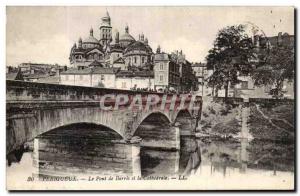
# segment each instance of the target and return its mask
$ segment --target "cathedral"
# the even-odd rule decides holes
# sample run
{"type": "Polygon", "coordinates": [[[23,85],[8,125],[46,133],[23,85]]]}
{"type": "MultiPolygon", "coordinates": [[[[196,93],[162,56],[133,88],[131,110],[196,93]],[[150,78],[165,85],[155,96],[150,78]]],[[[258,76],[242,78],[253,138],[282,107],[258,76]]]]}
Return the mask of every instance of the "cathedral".
{"type": "Polygon", "coordinates": [[[79,38],[78,43],[74,43],[73,47],[71,49],[69,60],[70,60],[70,64],[79,69],[82,69],[90,67],[108,67],[119,68],[122,70],[138,69],[139,70],[149,70],[153,69],[154,54],[151,48],[148,44],[148,39],[142,34],[140,35],[137,41],[130,33],[128,25],[125,26],[124,33],[120,35],[118,31],[113,37],[112,32],[111,19],[107,11],[105,16],[101,18],[101,23],[99,29],[100,30],[98,39],[96,37],[93,28],[90,29],[89,35],[86,39],[79,38]]]}

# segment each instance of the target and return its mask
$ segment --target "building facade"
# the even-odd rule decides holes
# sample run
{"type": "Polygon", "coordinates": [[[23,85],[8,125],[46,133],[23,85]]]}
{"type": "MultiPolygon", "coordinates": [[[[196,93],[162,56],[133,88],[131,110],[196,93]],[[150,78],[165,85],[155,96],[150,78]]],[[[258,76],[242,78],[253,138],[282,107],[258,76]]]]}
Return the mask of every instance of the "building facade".
{"type": "Polygon", "coordinates": [[[72,68],[60,74],[60,84],[68,85],[85,86],[97,87],[110,88],[115,88],[116,74],[118,70],[119,69],[113,68],[94,67],[90,67],[84,69],[72,68]]]}
{"type": "Polygon", "coordinates": [[[206,64],[204,63],[198,62],[200,63],[196,63],[192,64],[192,67],[195,73],[195,75],[197,79],[198,83],[197,82],[198,87],[197,90],[197,94],[204,97],[207,96],[211,96],[212,90],[212,88],[208,86],[207,81],[208,77],[214,72],[212,70],[208,70],[206,64]]]}
{"type": "Polygon", "coordinates": [[[169,54],[162,52],[161,51],[160,47],[158,47],[157,51],[154,57],[154,89],[159,90],[163,90],[167,89],[174,90],[178,91],[180,86],[180,78],[179,65],[169,54]]]}

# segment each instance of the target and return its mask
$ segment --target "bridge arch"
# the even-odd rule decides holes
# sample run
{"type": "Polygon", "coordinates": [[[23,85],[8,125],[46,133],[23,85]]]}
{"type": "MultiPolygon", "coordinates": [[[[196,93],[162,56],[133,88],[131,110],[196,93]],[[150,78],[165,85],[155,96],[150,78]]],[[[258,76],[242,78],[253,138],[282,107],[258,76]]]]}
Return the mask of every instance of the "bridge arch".
{"type": "Polygon", "coordinates": [[[165,114],[161,112],[153,112],[151,113],[146,115],[142,118],[141,118],[140,122],[137,127],[133,133],[133,136],[137,136],[141,138],[142,139],[141,146],[148,147],[170,148],[177,148],[178,144],[178,130],[173,126],[172,125],[170,118],[165,114]]]}
{"type": "Polygon", "coordinates": [[[122,140],[124,139],[122,135],[116,131],[109,127],[101,124],[92,123],[88,122],[78,122],[76,123],[66,124],[52,129],[45,132],[37,136],[38,137],[67,137],[65,138],[74,137],[80,137],[83,139],[87,138],[91,138],[100,140],[122,140]]]}
{"type": "Polygon", "coordinates": [[[135,134],[137,130],[140,126],[141,124],[146,122],[152,119],[156,116],[160,122],[162,122],[166,124],[168,123],[169,124],[172,122],[169,116],[166,114],[160,111],[151,111],[147,113],[141,113],[142,115],[136,118],[138,119],[136,124],[134,126],[132,131],[132,135],[136,135],[135,134]]]}
{"type": "Polygon", "coordinates": [[[135,156],[139,154],[139,146],[135,144],[125,142],[122,136],[111,128],[102,125],[91,123],[81,123],[68,124],[48,131],[34,138],[33,159],[34,159],[33,164],[36,169],[35,173],[41,176],[52,174],[57,175],[65,175],[66,171],[75,175],[112,175],[116,174],[133,175],[140,175],[140,163],[137,161],[139,157],[135,156]]]}

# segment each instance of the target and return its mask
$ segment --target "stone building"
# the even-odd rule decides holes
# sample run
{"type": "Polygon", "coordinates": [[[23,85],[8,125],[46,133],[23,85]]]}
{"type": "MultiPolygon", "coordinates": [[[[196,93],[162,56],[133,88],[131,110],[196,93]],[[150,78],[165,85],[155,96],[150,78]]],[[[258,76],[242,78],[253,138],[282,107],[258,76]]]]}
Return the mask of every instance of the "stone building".
{"type": "Polygon", "coordinates": [[[99,87],[110,88],[115,88],[116,74],[118,70],[117,68],[89,67],[87,68],[82,69],[74,68],[69,69],[66,71],[61,73],[60,76],[60,84],[70,85],[83,86],[99,87]]]}
{"type": "Polygon", "coordinates": [[[205,63],[204,63],[198,62],[200,63],[196,63],[192,64],[192,67],[195,73],[195,75],[197,79],[198,83],[196,84],[198,85],[197,92],[199,95],[204,97],[207,96],[211,96],[212,90],[212,88],[208,86],[207,82],[207,78],[212,74],[212,70],[207,70],[207,67],[205,63]]]}
{"type": "Polygon", "coordinates": [[[173,90],[171,89],[178,91],[180,87],[180,75],[179,68],[180,70],[179,64],[177,64],[176,60],[172,59],[171,55],[168,54],[160,51],[162,50],[158,46],[156,54],[154,56],[154,88],[157,90],[161,90],[168,89],[173,90]]]}
{"type": "Polygon", "coordinates": [[[185,92],[192,91],[196,90],[197,86],[197,80],[195,76],[194,70],[193,70],[191,65],[192,65],[186,58],[182,51],[182,49],[180,52],[176,50],[176,51],[171,53],[171,57],[175,63],[179,65],[180,83],[179,87],[180,86],[179,90],[185,92]]]}
{"type": "Polygon", "coordinates": [[[116,80],[115,84],[116,84],[115,88],[119,89],[134,90],[139,90],[139,89],[143,90],[147,90],[154,89],[154,75],[153,71],[134,71],[136,72],[130,71],[122,71],[124,70],[120,71],[116,74],[116,80]]]}

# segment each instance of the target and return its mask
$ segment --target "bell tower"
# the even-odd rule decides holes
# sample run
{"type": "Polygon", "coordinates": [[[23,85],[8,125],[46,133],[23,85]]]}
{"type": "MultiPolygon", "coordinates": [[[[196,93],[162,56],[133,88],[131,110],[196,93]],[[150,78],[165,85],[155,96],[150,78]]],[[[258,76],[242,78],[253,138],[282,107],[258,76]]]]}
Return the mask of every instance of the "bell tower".
{"type": "Polygon", "coordinates": [[[109,15],[108,11],[106,11],[106,16],[102,17],[101,20],[102,21],[99,30],[100,28],[100,38],[99,40],[101,45],[103,46],[110,42],[111,42],[112,38],[112,34],[111,19],[109,15]]]}

